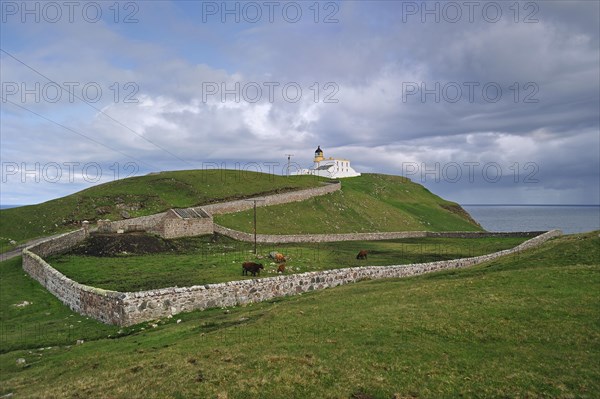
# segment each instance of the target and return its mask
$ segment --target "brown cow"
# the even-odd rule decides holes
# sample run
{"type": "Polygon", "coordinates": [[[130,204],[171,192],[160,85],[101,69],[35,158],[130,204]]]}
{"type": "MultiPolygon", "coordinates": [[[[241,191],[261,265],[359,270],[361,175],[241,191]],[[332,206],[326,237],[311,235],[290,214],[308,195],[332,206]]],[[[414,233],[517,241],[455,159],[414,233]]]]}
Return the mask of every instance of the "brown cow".
{"type": "Polygon", "coordinates": [[[365,250],[361,250],[356,257],[356,259],[367,259],[367,253],[369,253],[365,250]]]}
{"type": "Polygon", "coordinates": [[[279,264],[278,268],[277,273],[282,273],[282,275],[285,271],[286,264],[284,262],[283,264],[279,264]]]}
{"type": "Polygon", "coordinates": [[[274,251],[269,253],[269,257],[273,259],[276,263],[282,263],[286,261],[287,260],[285,256],[278,252],[274,251]]]}
{"type": "Polygon", "coordinates": [[[264,269],[263,265],[258,263],[250,262],[244,262],[242,265],[242,274],[244,275],[248,275],[248,272],[251,272],[253,277],[260,273],[260,269],[264,269]]]}

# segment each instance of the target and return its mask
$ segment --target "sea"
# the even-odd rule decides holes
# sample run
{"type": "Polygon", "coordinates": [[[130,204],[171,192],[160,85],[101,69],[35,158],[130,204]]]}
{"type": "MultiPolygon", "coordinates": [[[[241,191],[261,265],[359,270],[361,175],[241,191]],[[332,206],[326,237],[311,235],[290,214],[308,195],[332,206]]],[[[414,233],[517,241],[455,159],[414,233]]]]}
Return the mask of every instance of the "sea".
{"type": "MultiPolygon", "coordinates": [[[[461,206],[486,230],[496,232],[529,231],[545,231],[553,229],[559,229],[568,234],[600,230],[600,205],[485,205],[470,204],[461,206]]],[[[0,205],[0,209],[16,208],[20,205],[0,205]]]]}
{"type": "Polygon", "coordinates": [[[0,205],[0,210],[3,209],[8,209],[18,207],[22,205],[0,205]]]}
{"type": "Polygon", "coordinates": [[[553,229],[560,229],[565,234],[570,234],[600,230],[600,205],[483,205],[470,204],[461,206],[486,230],[496,232],[527,231],[545,231],[553,229]]]}

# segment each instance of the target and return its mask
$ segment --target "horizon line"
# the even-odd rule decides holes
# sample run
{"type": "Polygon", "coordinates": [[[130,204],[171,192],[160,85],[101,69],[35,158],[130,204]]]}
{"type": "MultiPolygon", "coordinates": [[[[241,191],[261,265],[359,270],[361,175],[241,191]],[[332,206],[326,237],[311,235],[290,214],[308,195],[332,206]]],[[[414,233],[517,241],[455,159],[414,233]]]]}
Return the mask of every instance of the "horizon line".
{"type": "Polygon", "coordinates": [[[461,206],[541,206],[539,207],[548,206],[559,206],[566,207],[570,206],[579,207],[600,207],[600,204],[494,204],[488,204],[480,203],[470,204],[466,204],[460,203],[461,206]]]}

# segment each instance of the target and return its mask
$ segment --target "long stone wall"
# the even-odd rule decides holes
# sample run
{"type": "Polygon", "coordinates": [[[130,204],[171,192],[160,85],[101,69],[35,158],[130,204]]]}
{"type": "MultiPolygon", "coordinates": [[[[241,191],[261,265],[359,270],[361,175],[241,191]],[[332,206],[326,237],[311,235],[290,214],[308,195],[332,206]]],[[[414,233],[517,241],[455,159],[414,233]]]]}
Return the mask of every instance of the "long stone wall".
{"type": "MultiPolygon", "coordinates": [[[[321,242],[351,241],[364,240],[380,240],[402,238],[413,238],[426,237],[428,232],[416,231],[409,231],[405,232],[392,232],[370,233],[327,234],[282,235],[257,234],[256,239],[258,243],[298,243],[321,242]]],[[[214,232],[220,234],[233,238],[240,241],[254,242],[254,235],[252,234],[230,229],[214,223],[214,232]]]]}
{"type": "Polygon", "coordinates": [[[41,257],[44,257],[66,251],[87,238],[86,230],[82,228],[77,230],[59,235],[59,236],[42,241],[32,246],[25,248],[24,251],[31,252],[41,257]]]}
{"type": "Polygon", "coordinates": [[[119,292],[105,290],[80,284],[70,279],[49,265],[42,257],[62,252],[76,245],[87,237],[87,233],[83,228],[42,242],[23,249],[23,269],[33,278],[42,284],[45,288],[62,302],[74,311],[108,324],[122,325],[124,320],[122,299],[125,295],[119,292]]]}
{"type": "Polygon", "coordinates": [[[236,281],[226,283],[180,288],[176,287],[140,292],[120,292],[104,290],[80,284],[68,278],[49,265],[42,257],[63,251],[82,241],[88,234],[82,229],[29,247],[23,251],[23,269],[32,277],[38,281],[62,302],[76,312],[89,316],[105,323],[126,326],[186,311],[216,307],[230,306],[267,300],[275,297],[293,295],[304,292],[332,287],[366,279],[393,278],[412,276],[444,269],[450,269],[470,266],[537,246],[551,238],[561,235],[561,231],[555,230],[534,237],[514,248],[481,256],[445,261],[406,265],[356,267],[265,278],[236,281]]]}
{"type": "MultiPolygon", "coordinates": [[[[341,182],[337,182],[325,183],[323,186],[277,194],[259,197],[262,201],[257,201],[256,206],[258,207],[275,205],[306,200],[310,198],[327,194],[337,191],[341,189],[341,182]]],[[[219,214],[233,213],[251,209],[255,206],[253,201],[243,200],[232,201],[201,206],[193,209],[201,208],[213,215],[219,214]]]]}
{"type": "MultiPolygon", "coordinates": [[[[355,241],[380,240],[395,239],[433,237],[440,238],[474,238],[497,237],[535,237],[545,232],[437,232],[415,231],[406,231],[404,232],[353,233],[339,234],[314,234],[292,235],[277,235],[257,234],[256,239],[257,243],[303,243],[326,242],[355,241]]],[[[218,224],[214,224],[214,232],[220,234],[233,238],[240,241],[254,242],[254,235],[249,233],[239,231],[227,228],[218,224]]]]}
{"type": "Polygon", "coordinates": [[[468,267],[537,246],[551,238],[561,235],[560,231],[554,230],[533,238],[514,248],[480,256],[453,260],[406,265],[356,267],[265,278],[238,281],[181,288],[171,288],[131,293],[126,293],[123,299],[124,313],[124,324],[130,325],[167,316],[170,314],[214,307],[223,307],[263,301],[276,297],[293,295],[309,291],[323,289],[368,279],[395,278],[412,276],[441,270],[468,267]]]}

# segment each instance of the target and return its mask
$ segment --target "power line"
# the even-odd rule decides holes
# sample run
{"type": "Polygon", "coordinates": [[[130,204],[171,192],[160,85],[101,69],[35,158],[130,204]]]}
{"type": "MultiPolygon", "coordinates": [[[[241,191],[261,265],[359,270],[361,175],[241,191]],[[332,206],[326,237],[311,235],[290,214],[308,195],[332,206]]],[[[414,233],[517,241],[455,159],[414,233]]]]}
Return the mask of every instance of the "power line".
{"type": "Polygon", "coordinates": [[[31,113],[43,119],[61,127],[77,135],[85,138],[89,140],[106,148],[116,152],[126,157],[137,161],[151,167],[152,169],[161,170],[155,166],[150,164],[145,161],[138,159],[123,152],[117,149],[111,147],[88,136],[84,134],[66,126],[47,117],[20,105],[15,103],[11,100],[5,99],[5,101],[13,105],[31,113]]]}
{"type": "Polygon", "coordinates": [[[0,52],[1,51],[37,74],[48,80],[51,83],[53,83],[60,87],[64,91],[68,93],[76,98],[80,100],[85,104],[92,108],[131,132],[144,140],[177,159],[191,166],[195,166],[187,161],[174,154],[168,150],[161,146],[155,143],[151,140],[138,133],[134,130],[111,116],[106,113],[102,110],[89,103],[74,93],[66,89],[61,85],[37,70],[5,50],[0,48],[0,52]]]}

